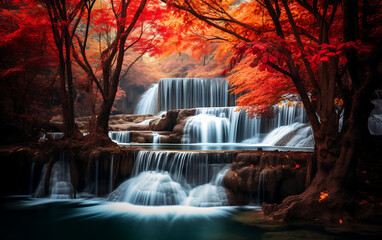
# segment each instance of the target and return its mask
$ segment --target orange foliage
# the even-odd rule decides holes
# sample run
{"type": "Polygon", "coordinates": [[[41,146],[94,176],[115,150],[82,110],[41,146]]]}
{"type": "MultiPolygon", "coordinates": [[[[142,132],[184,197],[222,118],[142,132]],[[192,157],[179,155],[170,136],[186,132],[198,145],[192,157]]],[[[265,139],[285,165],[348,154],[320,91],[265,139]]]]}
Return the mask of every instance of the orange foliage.
{"type": "Polygon", "coordinates": [[[305,99],[305,103],[319,101],[318,66],[323,62],[338,62],[338,68],[346,65],[344,50],[351,48],[355,49],[359,55],[370,52],[371,48],[360,41],[343,43],[343,12],[338,1],[333,1],[327,6],[323,0],[318,1],[315,10],[308,7],[313,4],[309,1],[270,1],[190,0],[165,0],[166,4],[172,11],[172,17],[166,23],[171,25],[176,33],[164,46],[167,54],[191,50],[193,57],[198,58],[207,54],[213,55],[219,67],[226,66],[221,75],[228,75],[228,79],[233,88],[233,93],[245,93],[237,100],[238,104],[248,112],[250,117],[256,117],[260,114],[268,116],[270,107],[291,97],[295,99],[298,93],[292,78],[298,79],[300,90],[310,97],[305,99]],[[321,26],[316,17],[325,15],[330,23],[327,40],[321,38],[321,26]],[[277,21],[272,16],[272,11],[277,15],[277,21]],[[311,13],[317,10],[317,14],[311,13]],[[296,26],[294,30],[292,24],[296,26]]]}
{"type": "Polygon", "coordinates": [[[321,202],[326,198],[328,197],[328,191],[323,191],[321,192],[320,193],[319,202],[321,202]]]}

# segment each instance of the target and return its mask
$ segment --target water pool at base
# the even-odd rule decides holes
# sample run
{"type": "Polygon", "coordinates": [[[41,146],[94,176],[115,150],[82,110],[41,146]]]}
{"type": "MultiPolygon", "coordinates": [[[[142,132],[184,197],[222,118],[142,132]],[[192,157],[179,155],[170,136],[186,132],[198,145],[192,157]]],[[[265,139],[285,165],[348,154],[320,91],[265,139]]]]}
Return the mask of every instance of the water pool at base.
{"type": "Polygon", "coordinates": [[[19,196],[0,199],[0,221],[1,239],[108,239],[154,240],[191,239],[230,239],[338,239],[381,239],[382,233],[376,226],[369,226],[362,228],[346,228],[346,230],[337,227],[306,223],[294,224],[271,224],[267,223],[245,224],[238,220],[241,215],[254,211],[259,211],[259,207],[219,207],[205,208],[181,206],[140,206],[123,203],[108,202],[103,199],[91,200],[68,200],[34,199],[19,196]]]}

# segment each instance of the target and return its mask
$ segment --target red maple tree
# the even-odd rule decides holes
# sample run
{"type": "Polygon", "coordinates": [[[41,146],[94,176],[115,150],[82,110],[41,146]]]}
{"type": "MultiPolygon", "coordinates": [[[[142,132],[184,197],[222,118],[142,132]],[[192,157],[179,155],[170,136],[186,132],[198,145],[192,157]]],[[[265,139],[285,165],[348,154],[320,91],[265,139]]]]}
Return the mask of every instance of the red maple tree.
{"type": "Polygon", "coordinates": [[[195,25],[202,25],[197,35],[210,37],[212,31],[216,37],[232,45],[233,55],[222,75],[231,74],[228,78],[235,88],[234,93],[246,92],[239,100],[239,105],[247,110],[250,116],[268,113],[271,106],[297,93],[305,109],[314,133],[316,160],[310,163],[307,179],[309,185],[304,193],[286,198],[280,205],[263,205],[264,213],[275,219],[284,219],[298,218],[335,220],[351,218],[354,211],[353,174],[359,154],[370,142],[370,134],[367,128],[368,119],[372,106],[370,102],[371,95],[376,88],[381,74],[377,67],[380,62],[380,35],[381,7],[380,2],[345,0],[298,0],[294,1],[282,0],[235,1],[205,0],[162,0],[191,28],[195,25]],[[318,204],[319,194],[324,191],[328,193],[327,197],[318,204]]]}

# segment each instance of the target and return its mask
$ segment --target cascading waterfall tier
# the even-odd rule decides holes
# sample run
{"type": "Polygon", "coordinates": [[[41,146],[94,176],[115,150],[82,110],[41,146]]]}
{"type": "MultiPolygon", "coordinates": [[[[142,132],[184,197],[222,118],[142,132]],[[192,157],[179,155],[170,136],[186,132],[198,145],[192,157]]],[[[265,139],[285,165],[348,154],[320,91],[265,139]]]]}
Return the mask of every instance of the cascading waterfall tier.
{"type": "Polygon", "coordinates": [[[111,140],[116,142],[117,143],[130,143],[131,139],[131,132],[129,131],[109,131],[108,135],[111,140]]]}
{"type": "Polygon", "coordinates": [[[138,205],[181,205],[204,206],[203,207],[228,205],[228,201],[222,183],[225,172],[227,171],[232,158],[231,153],[204,153],[182,152],[148,151],[140,151],[137,155],[131,178],[123,183],[113,192],[109,195],[109,200],[127,202],[138,205]]]}
{"type": "MultiPolygon", "coordinates": [[[[57,199],[69,199],[74,198],[75,191],[71,181],[70,167],[67,153],[61,152],[50,170],[49,188],[48,190],[50,198],[57,199]]],[[[41,180],[38,187],[33,195],[35,197],[45,197],[45,181],[47,168],[46,165],[43,168],[41,180]]]]}
{"type": "Polygon", "coordinates": [[[245,111],[243,110],[237,112],[235,107],[213,108],[197,108],[195,116],[189,118],[184,128],[182,142],[185,143],[235,143],[245,141],[245,143],[256,144],[262,143],[262,142],[272,130],[277,129],[283,126],[294,126],[293,124],[298,123],[305,124],[308,128],[306,114],[304,110],[300,105],[297,104],[292,107],[274,107],[275,114],[274,118],[257,118],[249,119],[245,111]]]}
{"type": "Polygon", "coordinates": [[[222,78],[161,78],[158,84],[153,84],[152,87],[143,94],[135,110],[135,114],[152,114],[154,115],[161,111],[165,111],[173,109],[182,109],[202,107],[220,107],[235,106],[235,103],[238,96],[228,92],[229,88],[228,81],[222,78]]]}
{"type": "Polygon", "coordinates": [[[137,105],[134,112],[136,114],[150,114],[155,115],[158,111],[158,84],[153,84],[150,89],[149,89],[141,96],[140,100],[137,105]]]}

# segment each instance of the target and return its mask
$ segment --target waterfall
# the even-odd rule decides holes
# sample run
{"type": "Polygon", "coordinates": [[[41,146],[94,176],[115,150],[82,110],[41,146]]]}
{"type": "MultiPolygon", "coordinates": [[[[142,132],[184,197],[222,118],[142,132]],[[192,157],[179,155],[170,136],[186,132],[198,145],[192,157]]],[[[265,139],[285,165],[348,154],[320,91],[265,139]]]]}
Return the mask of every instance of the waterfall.
{"type": "Polygon", "coordinates": [[[117,143],[130,143],[131,139],[131,132],[129,131],[109,131],[108,135],[111,140],[117,143]]]}
{"type": "Polygon", "coordinates": [[[141,97],[139,102],[138,103],[134,112],[136,114],[150,114],[155,115],[158,111],[158,84],[153,84],[151,88],[144,93],[141,97]]]}
{"type": "Polygon", "coordinates": [[[280,127],[275,129],[267,135],[261,144],[267,146],[284,146],[305,147],[313,147],[314,145],[313,132],[309,124],[297,123],[293,123],[295,124],[280,127]]]}
{"type": "Polygon", "coordinates": [[[42,134],[42,135],[39,140],[39,141],[43,140],[47,140],[48,138],[48,137],[54,140],[56,140],[60,139],[64,137],[64,133],[62,132],[49,132],[42,134]]]}
{"type": "Polygon", "coordinates": [[[47,135],[49,136],[54,140],[60,139],[64,137],[64,133],[62,132],[48,132],[47,135]]]}
{"type": "Polygon", "coordinates": [[[152,132],[153,138],[153,143],[160,143],[161,135],[160,135],[156,132],[152,132]]]}
{"type": "Polygon", "coordinates": [[[139,123],[137,124],[139,125],[149,125],[149,123],[154,119],[147,119],[143,121],[139,123]]]}
{"type": "Polygon", "coordinates": [[[266,136],[272,130],[285,125],[291,125],[298,122],[303,123],[307,123],[307,118],[304,110],[299,104],[292,107],[281,107],[277,106],[272,109],[277,112],[274,117],[270,119],[266,118],[257,118],[249,119],[245,111],[243,110],[237,112],[235,107],[213,108],[198,108],[196,111],[195,116],[189,118],[184,128],[184,134],[182,140],[183,143],[232,143],[246,141],[245,143],[249,143],[253,144],[260,143],[266,136]]]}
{"type": "Polygon", "coordinates": [[[189,205],[199,207],[225,206],[229,204],[225,189],[223,186],[223,182],[225,174],[226,174],[230,167],[228,163],[211,181],[211,182],[194,188],[190,192],[188,197],[185,201],[185,205],[189,205]]]}
{"type": "Polygon", "coordinates": [[[158,84],[153,84],[151,88],[144,93],[136,107],[135,114],[150,114],[154,115],[159,112],[174,109],[182,109],[202,107],[221,107],[234,106],[238,96],[233,94],[228,93],[229,87],[228,81],[222,78],[161,78],[158,84]]]}
{"type": "MultiPolygon", "coordinates": [[[[59,199],[67,199],[74,198],[75,191],[73,186],[71,183],[70,165],[69,164],[68,154],[65,152],[61,152],[57,160],[57,156],[50,171],[49,188],[48,192],[50,198],[59,199]]],[[[34,197],[45,197],[45,188],[44,190],[47,167],[47,165],[45,164],[42,171],[41,178],[40,182],[33,196],[34,197]]]]}
{"type": "Polygon", "coordinates": [[[217,117],[213,115],[196,113],[199,115],[191,117],[187,122],[184,129],[184,134],[182,138],[182,143],[209,143],[213,142],[218,143],[228,142],[228,136],[229,128],[230,124],[229,119],[224,116],[217,117]]]}
{"type": "Polygon", "coordinates": [[[159,81],[159,86],[160,104],[161,110],[182,109],[201,107],[220,107],[229,106],[230,101],[229,92],[228,94],[229,86],[228,81],[221,78],[164,78],[159,81]]]}
{"type": "Polygon", "coordinates": [[[109,195],[109,200],[116,201],[123,201],[139,205],[179,205],[210,206],[227,205],[228,201],[222,184],[224,175],[227,170],[232,157],[230,153],[205,153],[183,152],[142,151],[141,151],[137,155],[131,178],[123,183],[113,192],[109,195]]]}

